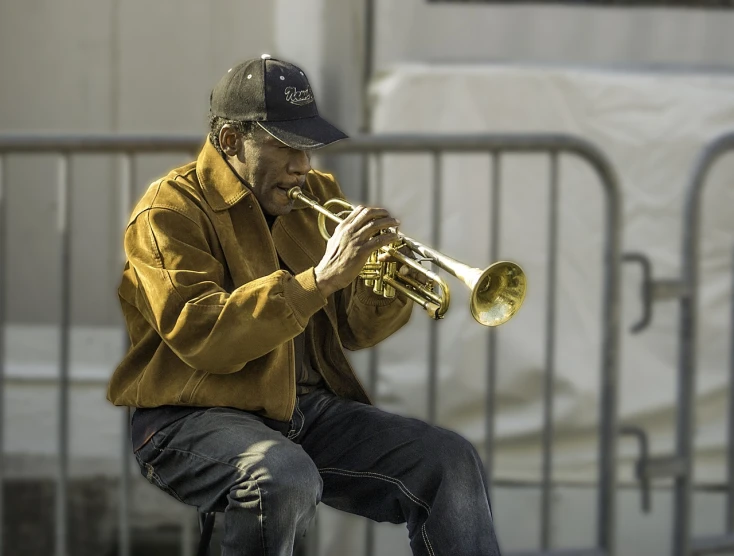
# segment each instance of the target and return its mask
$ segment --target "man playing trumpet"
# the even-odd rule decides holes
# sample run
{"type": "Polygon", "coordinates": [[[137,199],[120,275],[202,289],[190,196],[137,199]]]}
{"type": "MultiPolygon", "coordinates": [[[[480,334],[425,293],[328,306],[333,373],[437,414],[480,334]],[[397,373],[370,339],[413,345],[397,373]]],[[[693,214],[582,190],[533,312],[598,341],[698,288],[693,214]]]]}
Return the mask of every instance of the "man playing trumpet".
{"type": "Polygon", "coordinates": [[[297,66],[264,56],[233,67],[213,89],[210,100],[211,132],[197,160],[153,183],[133,211],[124,239],[127,261],[118,294],[132,345],[109,382],[108,399],[115,404],[136,408],[132,422],[133,449],[145,478],[171,495],[206,512],[224,512],[222,555],[288,556],[306,530],[319,502],[381,522],[406,523],[413,554],[431,556],[487,556],[499,554],[482,463],[471,444],[453,432],[374,408],[342,351],[372,347],[406,324],[414,304],[400,293],[390,300],[376,295],[358,276],[371,253],[396,239],[397,220],[382,208],[356,207],[337,227],[328,242],[319,235],[316,213],[287,194],[295,185],[320,202],[343,195],[333,178],[310,167],[310,151],[346,137],[319,116],[307,78],[297,66]]]}

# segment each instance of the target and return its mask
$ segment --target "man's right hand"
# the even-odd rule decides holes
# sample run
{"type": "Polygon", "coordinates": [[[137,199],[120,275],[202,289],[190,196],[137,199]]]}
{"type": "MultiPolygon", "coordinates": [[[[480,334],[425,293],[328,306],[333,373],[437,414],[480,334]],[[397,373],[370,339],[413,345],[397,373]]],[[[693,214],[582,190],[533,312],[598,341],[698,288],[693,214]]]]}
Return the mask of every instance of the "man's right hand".
{"type": "Polygon", "coordinates": [[[316,284],[324,297],[348,286],[360,273],[372,252],[398,239],[394,229],[399,225],[399,221],[389,215],[388,211],[382,208],[368,208],[360,205],[355,208],[336,228],[326,247],[324,256],[315,268],[316,284]]]}

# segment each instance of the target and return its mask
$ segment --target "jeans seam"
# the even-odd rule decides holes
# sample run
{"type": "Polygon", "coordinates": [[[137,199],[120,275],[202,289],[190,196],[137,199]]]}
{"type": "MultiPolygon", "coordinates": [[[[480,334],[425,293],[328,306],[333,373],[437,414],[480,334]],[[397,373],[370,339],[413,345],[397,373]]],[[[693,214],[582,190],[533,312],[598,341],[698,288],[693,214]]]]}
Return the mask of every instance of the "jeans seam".
{"type": "Polygon", "coordinates": [[[301,410],[300,407],[300,403],[298,403],[296,407],[297,412],[300,416],[301,418],[301,423],[299,428],[297,432],[294,437],[295,438],[299,436],[305,424],[305,416],[301,410]]]}
{"type": "Polygon", "coordinates": [[[435,553],[431,544],[428,538],[425,523],[421,526],[422,536],[425,544],[431,556],[435,556],[435,553]]]}
{"type": "Polygon", "coordinates": [[[405,486],[403,482],[398,479],[389,476],[374,472],[364,472],[348,470],[336,468],[322,468],[317,471],[322,472],[346,475],[347,476],[365,476],[377,478],[397,485],[400,489],[410,500],[424,508],[430,516],[430,505],[425,502],[415,495],[405,486]]]}
{"type": "Polygon", "coordinates": [[[264,499],[261,492],[260,488],[259,483],[256,479],[252,479],[255,483],[258,490],[258,495],[260,502],[259,506],[260,508],[260,514],[259,518],[260,528],[261,543],[263,551],[263,556],[267,556],[267,552],[265,540],[264,527],[264,518],[265,514],[264,507],[264,499]]]}
{"type": "Polygon", "coordinates": [[[300,416],[301,420],[301,424],[297,432],[295,429],[291,429],[287,435],[287,439],[292,440],[298,437],[302,430],[305,423],[305,417],[300,408],[299,398],[297,396],[296,400],[295,409],[296,414],[300,416]]]}
{"type": "Polygon", "coordinates": [[[177,448],[167,447],[163,449],[159,448],[156,445],[156,449],[160,451],[168,450],[181,453],[188,454],[210,461],[234,468],[246,474],[247,474],[246,470],[242,468],[237,465],[226,462],[194,452],[177,448]]]}
{"type": "MultiPolygon", "coordinates": [[[[217,463],[236,469],[245,475],[249,477],[248,472],[239,466],[210,457],[198,453],[171,447],[166,447],[165,450],[168,450],[184,454],[188,454],[205,460],[217,463]]],[[[264,525],[264,499],[257,479],[251,477],[248,479],[254,481],[258,491],[258,495],[260,502],[260,533],[264,556],[267,554],[265,542],[264,525]]],[[[162,452],[163,450],[153,443],[156,449],[162,452]]]]}
{"type": "MultiPolygon", "coordinates": [[[[402,481],[393,477],[374,472],[364,472],[348,470],[336,468],[320,468],[318,473],[330,473],[347,476],[362,476],[376,478],[396,485],[399,489],[408,499],[424,508],[430,517],[431,510],[430,505],[425,502],[411,492],[402,481]]],[[[421,532],[424,542],[431,556],[436,556],[428,537],[424,523],[421,527],[421,532]]]]}
{"type": "Polygon", "coordinates": [[[299,400],[298,396],[296,396],[294,408],[294,413],[291,417],[290,424],[291,425],[287,434],[287,438],[291,440],[295,431],[295,420],[296,414],[295,416],[296,411],[295,411],[298,406],[299,402],[299,400]]]}

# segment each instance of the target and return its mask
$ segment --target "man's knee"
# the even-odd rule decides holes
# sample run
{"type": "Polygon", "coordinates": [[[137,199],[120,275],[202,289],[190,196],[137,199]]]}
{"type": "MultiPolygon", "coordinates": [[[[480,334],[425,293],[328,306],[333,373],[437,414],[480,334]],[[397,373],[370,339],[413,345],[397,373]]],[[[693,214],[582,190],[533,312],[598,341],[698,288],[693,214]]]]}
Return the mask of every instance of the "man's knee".
{"type": "Polygon", "coordinates": [[[275,445],[262,451],[262,457],[257,461],[253,461],[252,456],[244,456],[238,464],[239,468],[245,470],[240,479],[240,484],[234,486],[231,494],[237,497],[237,492],[243,490],[243,495],[250,496],[254,487],[257,491],[257,495],[261,500],[267,500],[268,506],[281,508],[290,507],[298,511],[305,511],[316,506],[320,500],[323,486],[322,480],[314,463],[300,447],[275,445]]]}
{"type": "Polygon", "coordinates": [[[459,474],[481,474],[482,464],[480,456],[473,445],[465,438],[454,432],[436,427],[434,427],[431,434],[427,436],[425,445],[435,471],[441,474],[450,474],[455,476],[459,474]]]}
{"type": "Polygon", "coordinates": [[[317,468],[311,459],[304,453],[298,457],[294,457],[279,461],[280,465],[274,467],[269,471],[268,478],[265,482],[265,487],[268,497],[277,501],[278,504],[292,504],[302,507],[315,507],[321,499],[323,483],[317,468]]]}

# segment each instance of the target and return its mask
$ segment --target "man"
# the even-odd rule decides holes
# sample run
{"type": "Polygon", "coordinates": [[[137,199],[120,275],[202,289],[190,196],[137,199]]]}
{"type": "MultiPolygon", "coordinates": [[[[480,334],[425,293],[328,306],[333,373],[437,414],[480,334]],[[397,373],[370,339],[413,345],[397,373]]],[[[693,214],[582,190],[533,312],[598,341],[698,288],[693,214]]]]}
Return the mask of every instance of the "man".
{"type": "Polygon", "coordinates": [[[481,461],[470,443],[454,433],[374,408],[342,351],[373,346],[407,323],[414,303],[399,295],[391,300],[376,295],[357,278],[370,253],[396,238],[397,221],[381,208],[357,207],[335,230],[328,243],[319,236],[316,212],[290,199],[286,192],[295,185],[320,202],[343,196],[333,177],[310,168],[310,151],[346,136],[319,116],[307,78],[297,66],[264,56],[229,69],[210,96],[211,132],[197,160],[152,184],[133,212],[123,240],[128,258],[119,292],[132,347],[111,378],[107,398],[115,404],[137,408],[132,419],[133,449],[146,479],[183,502],[205,511],[224,512],[222,555],[288,556],[307,528],[319,502],[378,521],[406,522],[414,555],[486,556],[499,554],[481,461]]]}

